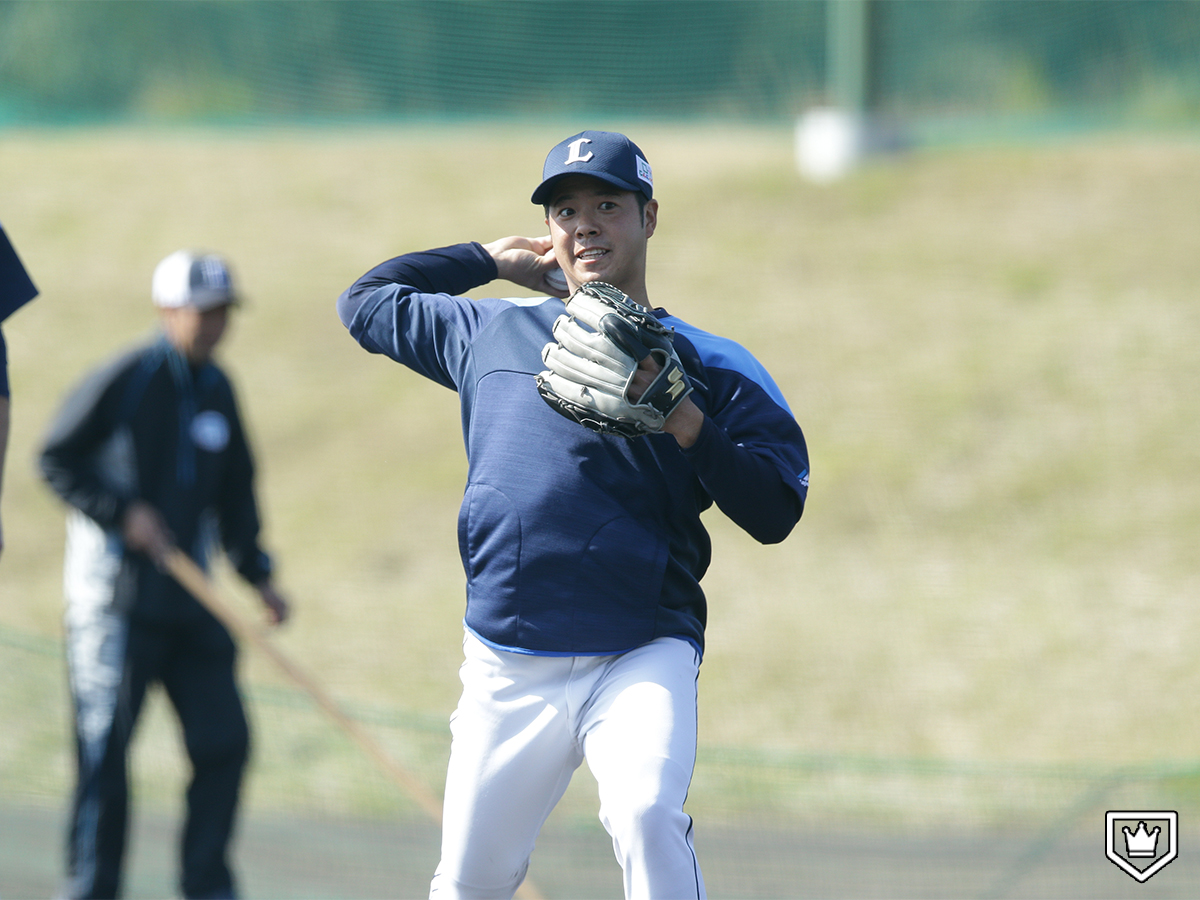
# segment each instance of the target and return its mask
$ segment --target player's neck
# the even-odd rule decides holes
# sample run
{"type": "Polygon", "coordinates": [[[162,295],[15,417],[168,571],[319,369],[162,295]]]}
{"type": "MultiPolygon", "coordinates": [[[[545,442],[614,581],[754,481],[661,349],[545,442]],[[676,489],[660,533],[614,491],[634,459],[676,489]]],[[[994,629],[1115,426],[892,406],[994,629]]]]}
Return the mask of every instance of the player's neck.
{"type": "Polygon", "coordinates": [[[644,280],[640,280],[638,283],[626,285],[614,285],[623,291],[635,302],[648,309],[654,309],[649,300],[646,285],[644,280]]]}

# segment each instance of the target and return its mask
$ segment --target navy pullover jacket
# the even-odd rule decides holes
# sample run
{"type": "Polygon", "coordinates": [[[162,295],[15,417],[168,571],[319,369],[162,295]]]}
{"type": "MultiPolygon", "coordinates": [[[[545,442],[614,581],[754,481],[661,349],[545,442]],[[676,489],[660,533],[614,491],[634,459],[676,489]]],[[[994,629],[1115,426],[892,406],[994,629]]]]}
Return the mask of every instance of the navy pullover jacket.
{"type": "Polygon", "coordinates": [[[45,438],[39,458],[41,472],[53,491],[105,533],[100,540],[81,539],[79,529],[68,526],[67,569],[91,582],[82,593],[107,595],[113,610],[143,620],[183,622],[206,616],[204,608],[166,573],[158,570],[146,555],[126,551],[119,534],[128,506],[135,500],[145,500],[160,512],[179,546],[204,568],[216,544],[222,545],[233,567],[252,585],[271,576],[272,561],[259,545],[260,519],[254,488],[254,465],[231,382],[214,363],[192,368],[162,337],[154,343],[127,351],[89,375],[66,399],[45,438]]]}
{"type": "Polygon", "coordinates": [[[382,354],[459,393],[469,471],[458,523],[460,550],[467,579],[466,626],[485,642],[504,650],[541,655],[603,655],[624,652],[662,636],[679,637],[703,649],[706,606],[700,583],[710,561],[711,541],[699,517],[712,503],[761,543],[784,540],[802,514],[808,486],[808,457],[804,437],[774,382],[753,357],[736,343],[705,333],[657,309],[654,313],[676,332],[675,347],[695,388],[691,398],[707,416],[700,437],[690,449],[681,449],[672,434],[660,434],[632,440],[592,432],[554,412],[540,397],[533,377],[544,368],[540,354],[565,303],[553,297],[468,300],[460,294],[497,278],[496,264],[480,244],[470,243],[395,257],[366,273],[338,298],[338,313],[353,338],[369,351],[382,354]]]}

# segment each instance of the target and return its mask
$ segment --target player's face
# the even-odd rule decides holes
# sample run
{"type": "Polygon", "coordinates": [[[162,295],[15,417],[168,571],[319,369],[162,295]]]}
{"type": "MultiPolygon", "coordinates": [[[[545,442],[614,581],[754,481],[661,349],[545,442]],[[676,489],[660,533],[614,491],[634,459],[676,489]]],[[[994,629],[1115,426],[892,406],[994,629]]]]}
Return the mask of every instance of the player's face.
{"type": "Polygon", "coordinates": [[[656,226],[657,201],[648,201],[643,212],[634,193],[621,190],[591,176],[571,176],[560,181],[548,205],[547,220],[556,258],[572,290],[585,282],[600,281],[609,283],[638,299],[644,299],[647,243],[656,226]]]}
{"type": "Polygon", "coordinates": [[[224,334],[228,323],[228,305],[224,305],[203,311],[190,306],[162,310],[164,330],[170,343],[193,364],[200,364],[208,361],[224,334]]]}

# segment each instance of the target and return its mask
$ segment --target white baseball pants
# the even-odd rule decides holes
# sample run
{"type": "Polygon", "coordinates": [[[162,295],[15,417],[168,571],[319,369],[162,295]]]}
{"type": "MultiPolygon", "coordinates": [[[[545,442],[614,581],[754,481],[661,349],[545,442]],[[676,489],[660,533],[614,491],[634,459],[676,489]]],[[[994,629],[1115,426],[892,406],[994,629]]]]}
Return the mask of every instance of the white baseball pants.
{"type": "Polygon", "coordinates": [[[526,875],[538,833],[584,758],[599,785],[601,821],[612,838],[628,900],[677,900],[707,896],[692,844],[691,818],[683,810],[695,762],[698,653],[687,641],[664,637],[622,655],[597,657],[550,657],[523,655],[492,649],[469,633],[464,640],[463,693],[451,720],[452,742],[445,797],[441,860],[431,884],[430,898],[510,899],[526,875]]]}

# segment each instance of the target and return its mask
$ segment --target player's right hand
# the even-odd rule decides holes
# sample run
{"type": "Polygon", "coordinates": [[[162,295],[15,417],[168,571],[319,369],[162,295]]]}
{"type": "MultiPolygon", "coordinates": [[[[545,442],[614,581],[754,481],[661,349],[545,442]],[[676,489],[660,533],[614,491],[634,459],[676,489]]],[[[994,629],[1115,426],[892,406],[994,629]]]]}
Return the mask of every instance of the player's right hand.
{"type": "Polygon", "coordinates": [[[538,292],[562,298],[569,296],[568,290],[547,280],[547,276],[559,269],[549,235],[540,237],[510,236],[482,245],[497,264],[498,277],[538,292]]]}
{"type": "Polygon", "coordinates": [[[138,500],[131,503],[127,509],[122,524],[122,537],[127,547],[147,556],[159,566],[167,553],[174,545],[174,538],[158,510],[144,501],[138,500]]]}
{"type": "Polygon", "coordinates": [[[275,626],[283,624],[290,616],[290,604],[274,588],[270,580],[264,580],[256,585],[261,600],[266,611],[269,624],[275,626]]]}

